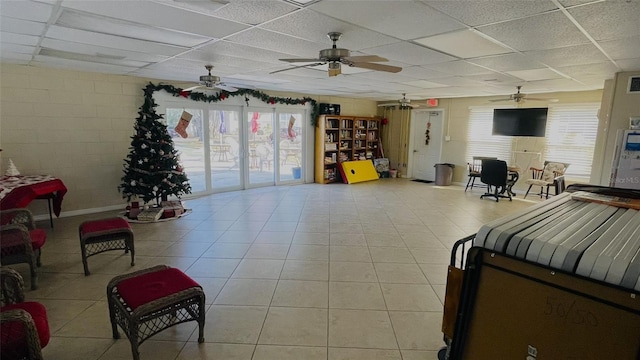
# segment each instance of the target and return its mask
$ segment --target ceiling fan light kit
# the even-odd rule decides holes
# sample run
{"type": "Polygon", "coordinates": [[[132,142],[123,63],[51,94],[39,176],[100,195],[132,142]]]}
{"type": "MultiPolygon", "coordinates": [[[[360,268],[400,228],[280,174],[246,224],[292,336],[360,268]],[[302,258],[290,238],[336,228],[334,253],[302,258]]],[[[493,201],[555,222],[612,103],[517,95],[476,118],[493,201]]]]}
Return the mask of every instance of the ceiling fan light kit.
{"type": "Polygon", "coordinates": [[[373,55],[354,56],[350,56],[350,52],[348,49],[338,48],[336,43],[343,34],[339,32],[331,32],[327,35],[333,43],[332,48],[320,50],[318,58],[303,58],[281,59],[279,60],[291,63],[302,62],[313,62],[313,64],[300,65],[271,72],[270,74],[301,68],[311,67],[328,64],[328,75],[331,77],[336,76],[341,74],[341,64],[351,67],[356,67],[378,71],[382,71],[396,73],[402,70],[403,68],[389,65],[377,64],[377,62],[387,62],[388,59],[373,55]]]}

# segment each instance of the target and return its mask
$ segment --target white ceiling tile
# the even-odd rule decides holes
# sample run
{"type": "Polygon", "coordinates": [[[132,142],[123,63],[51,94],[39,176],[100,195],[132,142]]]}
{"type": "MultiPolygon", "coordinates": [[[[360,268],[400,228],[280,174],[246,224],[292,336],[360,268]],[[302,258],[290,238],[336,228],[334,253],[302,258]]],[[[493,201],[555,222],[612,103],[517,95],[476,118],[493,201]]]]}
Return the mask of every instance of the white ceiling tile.
{"type": "Polygon", "coordinates": [[[37,55],[33,61],[29,64],[36,66],[44,66],[64,68],[85,71],[116,74],[123,75],[135,70],[135,67],[131,67],[107,64],[65,59],[62,58],[37,55]]]}
{"type": "Polygon", "coordinates": [[[599,44],[610,57],[615,60],[622,59],[627,59],[631,58],[640,57],[640,36],[636,36],[634,37],[630,37],[617,40],[607,41],[600,42],[599,44]]]}
{"type": "Polygon", "coordinates": [[[528,56],[517,53],[471,59],[468,61],[484,67],[503,72],[507,71],[532,69],[539,68],[544,68],[545,66],[528,56]]]}
{"type": "Polygon", "coordinates": [[[563,91],[573,91],[590,90],[591,88],[580,83],[569,79],[555,79],[551,80],[535,81],[526,84],[526,86],[533,86],[544,87],[548,89],[553,89],[559,87],[567,89],[563,91]]]}
{"type": "Polygon", "coordinates": [[[265,68],[274,65],[272,64],[256,61],[250,58],[236,57],[209,52],[205,52],[194,50],[179,56],[178,59],[185,59],[199,61],[203,66],[207,64],[220,65],[225,65],[243,68],[249,71],[256,69],[265,68]]]}
{"type": "Polygon", "coordinates": [[[21,45],[19,44],[3,43],[1,49],[3,53],[5,51],[15,53],[29,54],[33,54],[36,48],[35,46],[21,45]]]}
{"type": "Polygon", "coordinates": [[[130,51],[137,51],[151,54],[155,54],[167,56],[173,56],[181,53],[187,50],[187,48],[172,45],[162,44],[112,35],[100,34],[88,31],[67,28],[53,25],[48,30],[46,36],[50,38],[85,44],[94,44],[105,47],[130,51]]]}
{"type": "Polygon", "coordinates": [[[599,76],[605,79],[612,78],[615,73],[619,71],[618,67],[609,61],[596,64],[578,65],[574,66],[560,67],[556,69],[578,80],[595,76],[599,76]]]}
{"type": "Polygon", "coordinates": [[[545,50],[529,51],[524,53],[525,56],[529,56],[549,66],[554,67],[577,65],[602,62],[607,60],[606,56],[595,46],[589,43],[589,44],[580,45],[554,49],[545,50]]]}
{"type": "Polygon", "coordinates": [[[0,32],[0,42],[4,44],[8,43],[13,44],[28,45],[33,46],[38,45],[39,37],[31,35],[15,34],[17,33],[0,32]]]}
{"type": "Polygon", "coordinates": [[[341,32],[343,35],[337,43],[337,47],[353,50],[359,50],[392,43],[398,41],[394,38],[341,21],[311,10],[301,10],[289,15],[268,23],[261,26],[262,28],[302,38],[314,42],[326,44],[326,48],[331,47],[332,43],[327,34],[330,32],[341,32]]]}
{"type": "Polygon", "coordinates": [[[37,22],[22,20],[1,16],[0,19],[0,31],[4,32],[20,34],[40,36],[44,32],[45,24],[37,22]]]}
{"type": "Polygon", "coordinates": [[[570,9],[568,11],[589,34],[596,40],[611,40],[638,35],[640,35],[640,26],[637,21],[640,17],[640,1],[633,1],[609,1],[591,4],[570,9]]]}
{"type": "Polygon", "coordinates": [[[425,67],[438,71],[443,72],[454,75],[476,75],[492,73],[492,71],[470,63],[462,60],[457,60],[459,61],[454,61],[443,63],[426,65],[425,67]]]}
{"type": "Polygon", "coordinates": [[[598,0],[559,0],[560,3],[566,8],[584,4],[591,3],[595,1],[600,1],[598,0]]]}
{"type": "Polygon", "coordinates": [[[477,75],[472,75],[466,76],[466,78],[472,80],[484,83],[488,85],[508,84],[512,84],[517,83],[523,81],[516,77],[500,73],[492,72],[492,73],[477,75]]]}
{"type": "Polygon", "coordinates": [[[554,12],[549,14],[533,16],[528,18],[520,19],[492,25],[479,27],[479,31],[519,51],[550,49],[582,44],[590,42],[567,17],[560,12],[554,12]]]}
{"type": "MultiPolygon", "coordinates": [[[[140,24],[187,33],[216,38],[221,38],[248,28],[247,25],[214,17],[188,10],[180,9],[163,4],[146,1],[65,1],[64,6],[71,8],[108,17],[117,18],[140,24]]],[[[129,35],[136,37],[134,33],[129,35]]]]}
{"type": "Polygon", "coordinates": [[[439,83],[449,86],[479,86],[479,82],[468,79],[464,77],[458,76],[452,76],[452,77],[437,79],[436,81],[439,83]]]}
{"type": "Polygon", "coordinates": [[[445,34],[441,34],[414,40],[416,42],[424,45],[432,49],[461,58],[465,59],[491,55],[503,54],[513,52],[509,49],[492,41],[491,41],[472,30],[465,30],[445,34]]]}
{"type": "Polygon", "coordinates": [[[235,0],[212,13],[217,17],[246,24],[256,25],[276,18],[298,9],[297,7],[280,1],[272,0],[235,0]]]}
{"type": "Polygon", "coordinates": [[[226,55],[236,57],[241,57],[251,59],[257,61],[281,64],[284,63],[278,59],[283,58],[288,58],[292,56],[279,52],[253,47],[231,42],[226,40],[222,40],[209,45],[206,45],[198,49],[200,51],[204,53],[226,55]]]}
{"type": "Polygon", "coordinates": [[[403,82],[401,83],[404,84],[414,87],[423,88],[427,89],[432,88],[447,87],[448,85],[428,81],[424,80],[417,80],[413,81],[403,82]]]}
{"type": "Polygon", "coordinates": [[[21,1],[2,1],[1,8],[2,16],[12,18],[37,22],[46,23],[50,18],[53,10],[53,6],[43,3],[23,0],[21,1]]]}
{"type": "Polygon", "coordinates": [[[203,36],[152,27],[147,25],[142,25],[127,21],[119,21],[105,17],[77,12],[78,11],[64,10],[56,22],[58,26],[94,32],[100,34],[105,34],[156,42],[162,44],[167,44],[179,46],[196,46],[205,43],[211,39],[203,36]]]}
{"type": "Polygon", "coordinates": [[[1,51],[3,52],[0,52],[0,59],[3,63],[22,64],[26,64],[30,62],[32,58],[33,57],[29,54],[17,53],[5,51],[1,51]]]}
{"type": "Polygon", "coordinates": [[[475,26],[529,16],[553,10],[558,8],[551,1],[547,0],[530,1],[526,0],[510,0],[507,2],[503,0],[484,0],[480,1],[422,1],[425,3],[449,15],[470,26],[475,26]]]}
{"type": "Polygon", "coordinates": [[[323,1],[310,6],[311,9],[328,15],[378,32],[405,40],[413,39],[460,29],[465,27],[461,24],[423,4],[411,1],[323,1]]]}
{"type": "Polygon", "coordinates": [[[508,71],[507,73],[511,75],[526,81],[532,81],[562,78],[562,76],[555,72],[546,68],[541,69],[522,70],[514,71],[508,71]]]}
{"type": "Polygon", "coordinates": [[[636,71],[640,69],[640,58],[633,58],[631,59],[627,59],[617,60],[616,63],[621,67],[623,71],[636,71]]]}
{"type": "Polygon", "coordinates": [[[316,43],[304,40],[287,35],[257,28],[254,28],[231,36],[227,39],[231,42],[242,44],[258,48],[281,52],[288,54],[294,55],[293,57],[315,58],[319,56],[319,51],[325,48],[325,44],[316,43]]]}
{"type": "Polygon", "coordinates": [[[146,64],[152,62],[160,62],[168,59],[170,57],[166,56],[116,49],[74,42],[46,38],[41,42],[41,47],[51,49],[70,52],[95,56],[99,56],[117,58],[143,62],[146,64]]]}
{"type": "Polygon", "coordinates": [[[422,65],[445,62],[447,61],[456,60],[456,58],[409,42],[403,41],[387,45],[365,49],[368,53],[380,56],[407,64],[416,65],[422,65]]]}
{"type": "Polygon", "coordinates": [[[149,62],[136,61],[104,56],[98,56],[52,49],[41,47],[38,55],[49,57],[61,58],[63,59],[104,64],[123,66],[134,68],[143,67],[149,65],[149,62]]]}
{"type": "Polygon", "coordinates": [[[445,73],[426,68],[422,66],[404,66],[401,72],[402,75],[407,77],[416,79],[421,80],[431,80],[440,78],[449,77],[450,74],[445,73]]]}

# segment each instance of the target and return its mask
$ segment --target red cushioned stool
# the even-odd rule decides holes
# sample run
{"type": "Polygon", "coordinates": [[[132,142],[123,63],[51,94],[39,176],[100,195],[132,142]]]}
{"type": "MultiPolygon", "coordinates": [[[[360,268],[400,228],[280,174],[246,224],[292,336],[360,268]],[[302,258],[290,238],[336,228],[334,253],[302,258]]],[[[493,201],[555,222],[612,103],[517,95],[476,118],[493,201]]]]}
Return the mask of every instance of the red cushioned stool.
{"type": "Polygon", "coordinates": [[[87,258],[102,252],[113,250],[125,250],[125,253],[131,251],[131,266],[134,266],[134,257],[135,253],[134,246],[134,238],[133,233],[129,224],[125,219],[118,217],[103,219],[86,221],[79,225],[79,235],[85,276],[90,274],[88,269],[87,258]]]}
{"type": "Polygon", "coordinates": [[[113,334],[113,338],[119,339],[118,324],[130,340],[134,360],[139,360],[138,346],[147,339],[159,332],[172,326],[189,321],[198,321],[199,331],[198,343],[204,342],[203,334],[205,321],[205,295],[200,285],[178,269],[163,265],[154,267],[115,277],[108,283],[107,294],[113,334]]]}

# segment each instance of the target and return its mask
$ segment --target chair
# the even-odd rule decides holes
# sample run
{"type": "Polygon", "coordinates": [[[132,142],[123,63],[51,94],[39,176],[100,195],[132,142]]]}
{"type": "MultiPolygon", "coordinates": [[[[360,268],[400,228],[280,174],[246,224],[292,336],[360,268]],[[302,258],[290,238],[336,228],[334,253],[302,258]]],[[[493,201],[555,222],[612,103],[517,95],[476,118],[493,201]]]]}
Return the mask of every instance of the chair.
{"type": "Polygon", "coordinates": [[[41,267],[41,259],[40,261],[41,249],[47,240],[47,233],[42,229],[36,229],[32,213],[27,209],[19,208],[0,211],[0,262],[4,265],[9,265],[21,263],[26,263],[30,266],[31,280],[31,290],[37,289],[37,267],[41,267]]]}
{"type": "Polygon", "coordinates": [[[229,145],[229,154],[234,162],[234,163],[229,169],[239,168],[239,158],[240,150],[239,152],[240,147],[238,142],[235,138],[231,137],[225,137],[224,142],[229,145]]]}
{"type": "Polygon", "coordinates": [[[568,163],[545,161],[543,169],[533,167],[529,168],[532,172],[532,178],[525,181],[529,186],[524,198],[526,197],[533,186],[540,186],[540,193],[538,194],[541,198],[544,194],[548,200],[549,194],[549,187],[554,186],[555,194],[556,195],[563,192],[565,187],[564,174],[570,164],[568,163]],[[544,189],[546,186],[546,195],[544,189]]]}
{"type": "Polygon", "coordinates": [[[258,160],[259,171],[262,172],[263,170],[263,165],[266,163],[267,169],[271,169],[271,166],[273,162],[273,151],[266,145],[262,144],[257,146],[255,150],[256,156],[258,160]]]}
{"type": "MultiPolygon", "coordinates": [[[[478,157],[474,156],[471,163],[467,163],[468,167],[468,174],[469,178],[467,184],[465,188],[465,193],[469,187],[474,188],[475,178],[480,178],[481,174],[482,164],[482,160],[496,160],[496,157],[478,157]]],[[[489,187],[487,191],[490,191],[489,187]]]]}
{"type": "Polygon", "coordinates": [[[480,196],[481,199],[485,197],[494,197],[497,203],[500,198],[508,198],[511,202],[512,200],[510,192],[506,191],[508,183],[508,175],[507,162],[500,160],[482,160],[481,181],[486,184],[494,187],[494,193],[488,192],[480,196]]]}
{"type": "Polygon", "coordinates": [[[0,359],[20,359],[39,360],[43,359],[42,350],[48,343],[50,339],[50,333],[45,306],[37,302],[24,302],[24,283],[20,274],[11,268],[1,268],[0,273],[0,283],[2,307],[0,311],[0,359]]]}

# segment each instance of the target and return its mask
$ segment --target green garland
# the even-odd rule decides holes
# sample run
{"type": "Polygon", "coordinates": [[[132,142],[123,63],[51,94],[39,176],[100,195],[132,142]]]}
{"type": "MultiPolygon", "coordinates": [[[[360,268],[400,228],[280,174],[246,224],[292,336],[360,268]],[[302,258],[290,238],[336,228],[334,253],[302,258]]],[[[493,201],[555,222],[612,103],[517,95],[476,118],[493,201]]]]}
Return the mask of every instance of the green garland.
{"type": "Polygon", "coordinates": [[[150,83],[146,86],[145,96],[151,96],[154,91],[163,90],[176,97],[182,97],[196,101],[213,102],[222,101],[230,97],[243,96],[248,101],[247,96],[251,96],[271,105],[277,104],[294,105],[302,105],[311,104],[311,125],[315,127],[317,124],[319,113],[319,106],[316,100],[310,97],[296,98],[287,98],[272,96],[260,91],[251,89],[239,89],[234,92],[230,92],[223,90],[213,95],[209,95],[198,92],[184,91],[183,89],[170,85],[161,83],[157,85],[150,83]]]}

